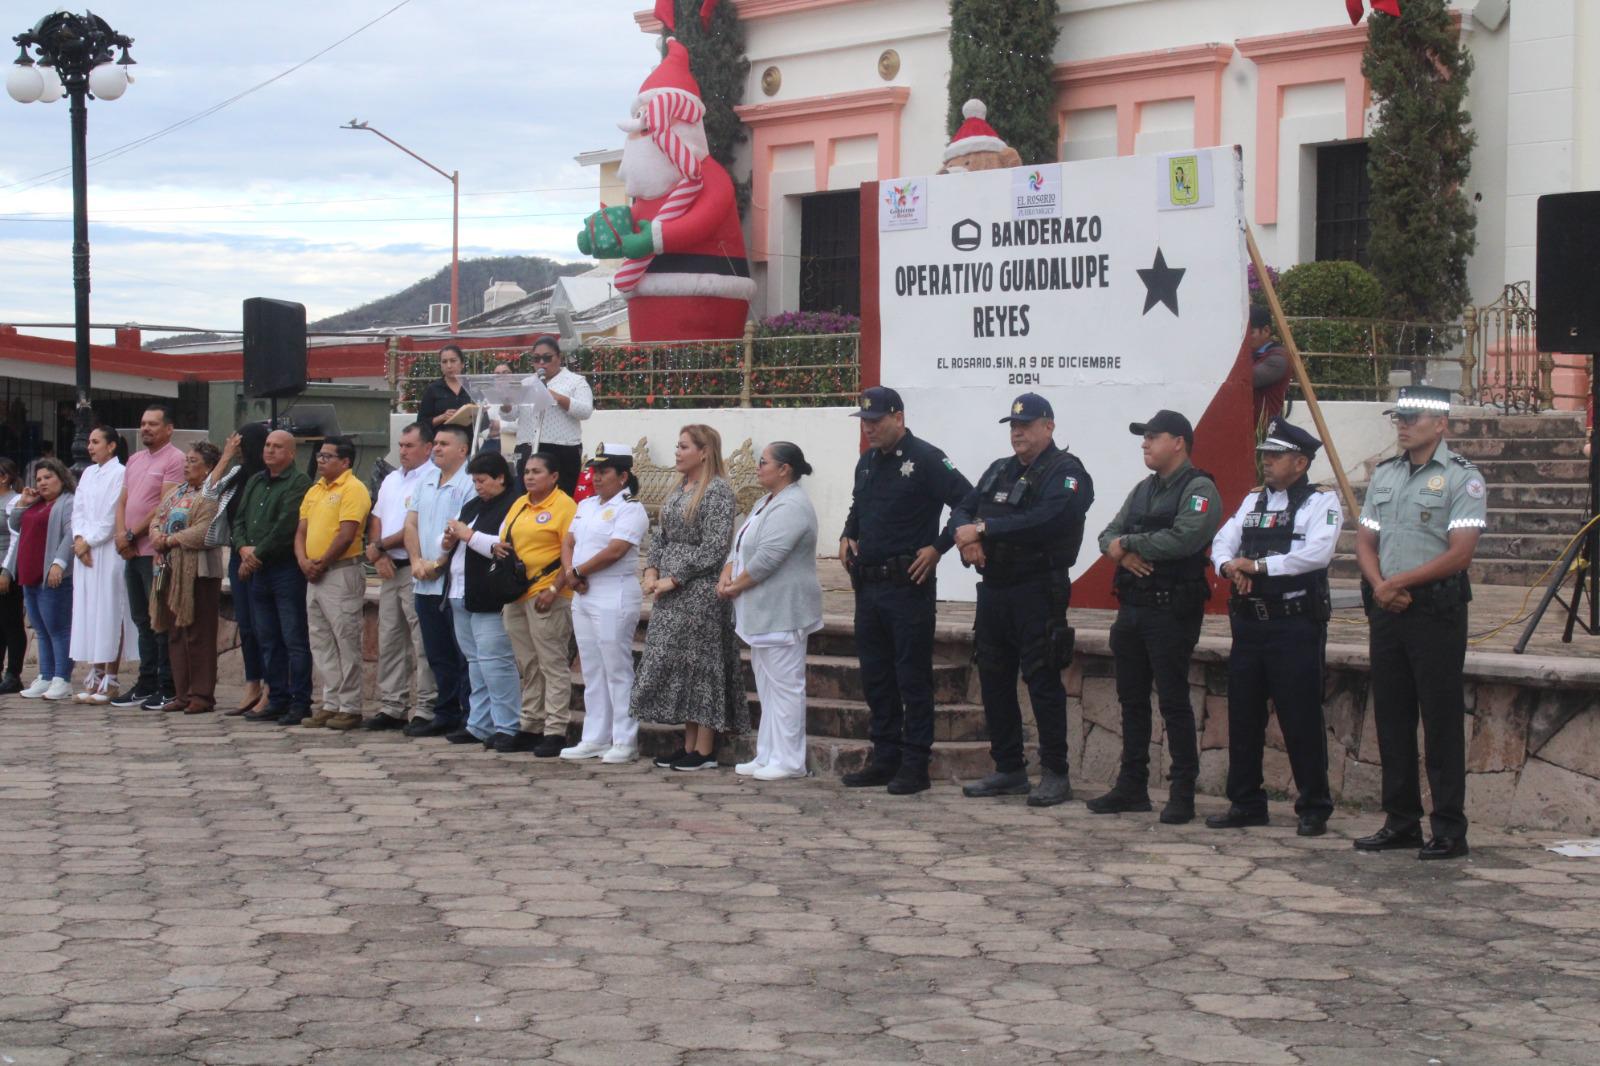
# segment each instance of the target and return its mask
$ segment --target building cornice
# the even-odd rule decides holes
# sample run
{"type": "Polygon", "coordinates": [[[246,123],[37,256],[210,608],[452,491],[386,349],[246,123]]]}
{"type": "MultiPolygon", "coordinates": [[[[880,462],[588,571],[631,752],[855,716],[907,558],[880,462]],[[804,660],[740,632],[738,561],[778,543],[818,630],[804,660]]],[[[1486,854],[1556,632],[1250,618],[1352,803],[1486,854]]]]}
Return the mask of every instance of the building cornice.
{"type": "MultiPolygon", "coordinates": [[[[731,0],[741,21],[752,21],[847,5],[866,3],[870,0],[731,0]]],[[[634,19],[642,31],[653,34],[662,32],[664,26],[654,15],[653,8],[635,12],[634,19]]]]}
{"type": "Polygon", "coordinates": [[[826,117],[837,118],[866,113],[879,113],[887,109],[899,110],[905,106],[910,94],[910,88],[905,86],[887,86],[878,88],[773,102],[737,106],[733,110],[747,126],[756,127],[826,117]]]}
{"type": "Polygon", "coordinates": [[[1057,85],[1074,86],[1146,79],[1153,76],[1195,74],[1202,74],[1219,70],[1231,61],[1234,50],[1232,44],[1209,43],[1199,45],[1060,63],[1053,69],[1052,80],[1057,85]]]}
{"type": "Polygon", "coordinates": [[[1235,44],[1241,55],[1259,64],[1344,54],[1365,49],[1368,36],[1367,26],[1364,22],[1354,26],[1337,25],[1310,30],[1237,39],[1235,44]]]}

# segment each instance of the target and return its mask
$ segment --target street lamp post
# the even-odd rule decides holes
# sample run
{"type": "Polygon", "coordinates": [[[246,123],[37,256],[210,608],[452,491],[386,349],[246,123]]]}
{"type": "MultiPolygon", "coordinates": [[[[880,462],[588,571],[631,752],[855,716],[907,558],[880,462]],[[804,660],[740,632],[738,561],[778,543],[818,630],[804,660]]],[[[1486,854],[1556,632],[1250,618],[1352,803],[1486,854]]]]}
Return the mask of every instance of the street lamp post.
{"type": "Polygon", "coordinates": [[[448,173],[364,121],[353,119],[339,128],[365,131],[373,133],[446,179],[452,184],[453,196],[450,307],[450,332],[455,335],[458,331],[459,237],[459,171],[448,173]]]}
{"type": "Polygon", "coordinates": [[[65,95],[69,98],[73,205],[73,257],[76,393],[75,432],[71,447],[73,466],[81,470],[88,462],[87,442],[93,420],[90,396],[89,310],[90,272],[87,205],[86,100],[91,96],[110,101],[121,96],[130,81],[126,68],[134,63],[128,53],[133,38],[117,33],[99,16],[58,11],[44,17],[31,29],[12,38],[21,51],[6,79],[8,94],[20,103],[52,102],[65,95]],[[121,57],[113,64],[113,50],[121,48],[121,57]]]}

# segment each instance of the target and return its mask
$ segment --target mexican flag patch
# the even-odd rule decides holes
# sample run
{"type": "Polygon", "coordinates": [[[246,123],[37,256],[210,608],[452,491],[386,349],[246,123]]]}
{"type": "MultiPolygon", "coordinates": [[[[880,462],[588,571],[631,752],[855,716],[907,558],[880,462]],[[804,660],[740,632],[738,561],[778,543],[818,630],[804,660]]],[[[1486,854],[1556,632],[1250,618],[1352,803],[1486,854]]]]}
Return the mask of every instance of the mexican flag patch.
{"type": "Polygon", "coordinates": [[[1078,486],[1078,481],[1075,477],[1067,476],[1064,481],[1064,486],[1067,490],[1075,492],[1078,486]]]}
{"type": "Polygon", "coordinates": [[[1327,511],[1326,524],[1330,526],[1337,525],[1339,520],[1338,513],[1334,510],[1330,509],[1327,511]]]}
{"type": "Polygon", "coordinates": [[[1199,513],[1204,513],[1208,511],[1209,507],[1209,503],[1208,499],[1201,495],[1196,494],[1191,496],[1188,502],[1186,509],[1192,512],[1199,513]]]}

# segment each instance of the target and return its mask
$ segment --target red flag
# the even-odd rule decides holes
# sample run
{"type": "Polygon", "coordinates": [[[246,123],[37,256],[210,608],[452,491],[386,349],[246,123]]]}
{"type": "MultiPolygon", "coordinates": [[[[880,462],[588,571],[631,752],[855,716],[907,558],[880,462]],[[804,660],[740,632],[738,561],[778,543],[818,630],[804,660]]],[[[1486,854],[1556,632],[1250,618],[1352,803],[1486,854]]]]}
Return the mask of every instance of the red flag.
{"type": "Polygon", "coordinates": [[[654,17],[663,24],[668,32],[675,31],[675,21],[674,0],[656,0],[654,8],[654,17]]]}
{"type": "MultiPolygon", "coordinates": [[[[1401,17],[1400,0],[1371,0],[1371,6],[1374,11],[1379,11],[1394,17],[1401,17]]],[[[1347,11],[1353,25],[1359,23],[1364,13],[1364,0],[1346,0],[1347,11]]]]}
{"type": "MultiPolygon", "coordinates": [[[[700,19],[703,29],[709,30],[710,20],[719,0],[704,0],[700,9],[700,19]]],[[[1381,2],[1387,2],[1387,0],[1381,0],[1381,2]]]]}

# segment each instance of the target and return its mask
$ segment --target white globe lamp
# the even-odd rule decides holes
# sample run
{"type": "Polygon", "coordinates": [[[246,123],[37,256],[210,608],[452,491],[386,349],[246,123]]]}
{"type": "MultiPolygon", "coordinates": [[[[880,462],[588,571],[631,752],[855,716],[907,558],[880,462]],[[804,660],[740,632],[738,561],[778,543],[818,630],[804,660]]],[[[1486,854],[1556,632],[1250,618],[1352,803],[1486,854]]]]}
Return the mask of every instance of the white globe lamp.
{"type": "Polygon", "coordinates": [[[116,100],[125,92],[130,80],[126,67],[115,63],[102,63],[91,70],[88,82],[90,92],[99,100],[116,100]]]}
{"type": "Polygon", "coordinates": [[[31,65],[13,65],[8,72],[6,80],[7,93],[17,102],[26,104],[39,100],[44,90],[44,79],[38,67],[31,65]]]}

